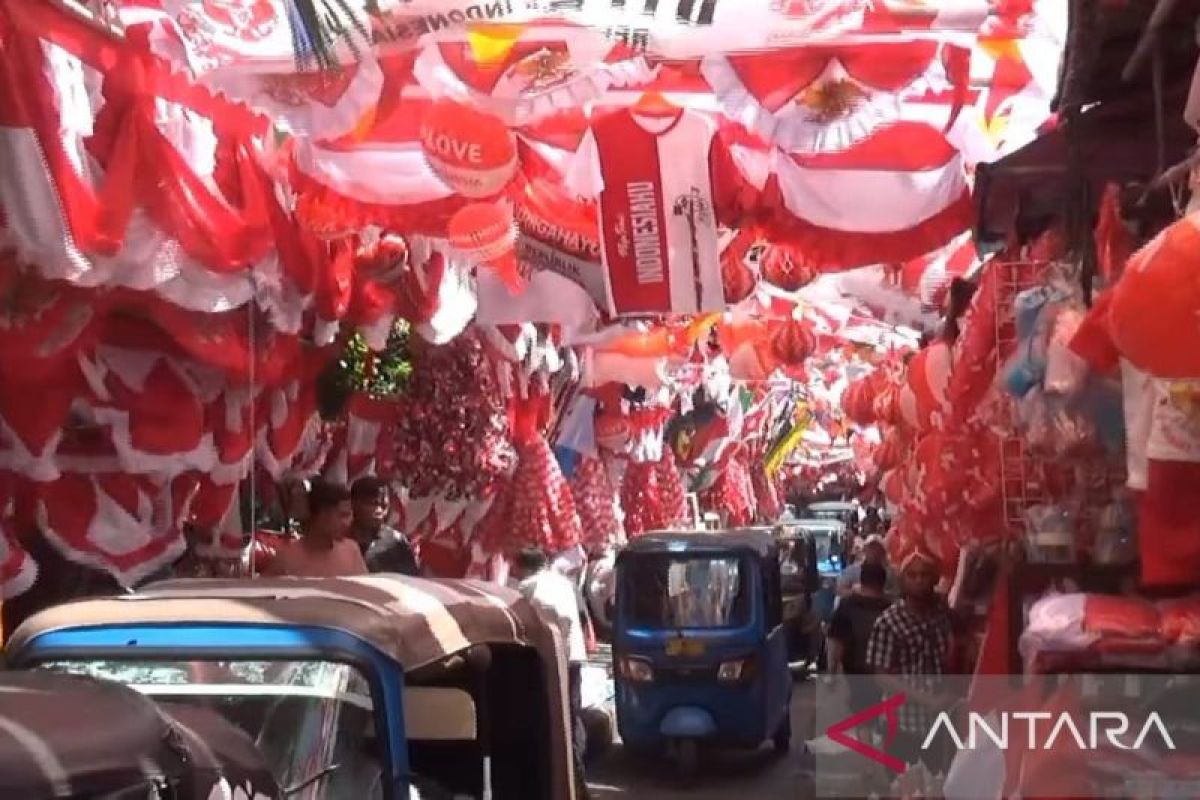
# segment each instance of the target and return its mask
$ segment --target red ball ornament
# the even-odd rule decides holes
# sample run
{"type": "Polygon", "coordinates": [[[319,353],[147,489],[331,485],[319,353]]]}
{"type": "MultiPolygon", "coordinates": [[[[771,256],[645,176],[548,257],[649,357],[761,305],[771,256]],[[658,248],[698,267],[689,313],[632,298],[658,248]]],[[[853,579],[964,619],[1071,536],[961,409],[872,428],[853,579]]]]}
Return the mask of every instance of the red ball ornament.
{"type": "Polygon", "coordinates": [[[1193,213],[1175,223],[1131,257],[1122,276],[1114,288],[1109,315],[1112,336],[1118,349],[1133,365],[1154,376],[1179,379],[1200,378],[1200,326],[1197,322],[1197,310],[1200,306],[1200,213],[1193,213]]]}
{"type": "Polygon", "coordinates": [[[814,280],[817,274],[815,269],[805,261],[799,252],[788,246],[771,244],[766,247],[761,258],[760,268],[764,279],[780,289],[790,292],[799,290],[814,280]]]}
{"type": "Polygon", "coordinates": [[[473,199],[491,197],[502,191],[516,173],[519,166],[515,135],[497,118],[469,106],[443,99],[435,102],[426,113],[421,125],[420,136],[425,157],[431,168],[458,194],[473,199]]]}
{"type": "Polygon", "coordinates": [[[796,320],[786,320],[772,333],[770,341],[770,353],[784,365],[797,366],[814,353],[816,349],[816,337],[810,328],[805,324],[796,320]]]}
{"type": "Polygon", "coordinates": [[[448,226],[449,240],[454,247],[478,263],[486,265],[495,271],[511,293],[518,294],[524,289],[524,279],[520,271],[515,252],[517,232],[510,207],[506,202],[491,203],[474,203],[461,208],[451,219],[448,226]]]}
{"type": "Polygon", "coordinates": [[[740,248],[731,247],[722,255],[721,264],[721,277],[725,302],[729,304],[735,304],[747,298],[754,290],[757,282],[754,274],[746,263],[740,248]]]}

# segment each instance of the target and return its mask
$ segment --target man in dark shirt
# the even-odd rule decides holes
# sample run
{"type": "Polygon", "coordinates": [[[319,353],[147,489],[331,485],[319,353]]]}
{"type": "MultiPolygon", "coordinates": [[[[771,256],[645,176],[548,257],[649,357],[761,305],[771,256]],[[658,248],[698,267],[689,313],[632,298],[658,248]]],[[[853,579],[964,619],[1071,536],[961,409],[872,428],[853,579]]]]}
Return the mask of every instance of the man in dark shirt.
{"type": "Polygon", "coordinates": [[[386,524],[390,505],[390,499],[387,485],[378,478],[366,477],[355,481],[351,489],[351,500],[353,512],[352,532],[354,537],[362,551],[369,570],[374,573],[387,572],[413,576],[421,574],[412,545],[404,534],[386,524]]]}
{"type": "MultiPolygon", "coordinates": [[[[869,675],[872,671],[867,661],[867,645],[876,620],[892,603],[884,592],[887,576],[886,568],[874,562],[866,562],[862,564],[858,587],[853,593],[842,600],[834,612],[829,625],[829,666],[831,672],[840,672],[852,676],[869,675]]],[[[873,681],[858,679],[851,684],[850,698],[853,710],[861,710],[879,701],[879,692],[873,681]]]]}

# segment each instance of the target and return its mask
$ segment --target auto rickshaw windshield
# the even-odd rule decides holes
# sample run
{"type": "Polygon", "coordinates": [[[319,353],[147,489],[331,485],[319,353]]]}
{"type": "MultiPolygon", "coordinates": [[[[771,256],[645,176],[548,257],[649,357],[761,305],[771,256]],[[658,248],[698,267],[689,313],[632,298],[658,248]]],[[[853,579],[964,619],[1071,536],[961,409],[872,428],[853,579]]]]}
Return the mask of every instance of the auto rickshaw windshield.
{"type": "Polygon", "coordinates": [[[741,557],[663,553],[643,556],[625,563],[621,571],[621,590],[627,625],[632,627],[649,629],[702,628],[732,628],[750,624],[752,610],[748,563],[741,557]]]}
{"type": "Polygon", "coordinates": [[[209,707],[246,732],[257,743],[280,786],[299,789],[288,797],[303,800],[350,797],[368,799],[382,797],[382,774],[378,759],[371,754],[373,731],[373,706],[368,683],[358,670],[347,664],[328,661],[206,661],[106,660],[84,659],[51,661],[40,665],[46,669],[120,682],[158,701],[209,707]]]}

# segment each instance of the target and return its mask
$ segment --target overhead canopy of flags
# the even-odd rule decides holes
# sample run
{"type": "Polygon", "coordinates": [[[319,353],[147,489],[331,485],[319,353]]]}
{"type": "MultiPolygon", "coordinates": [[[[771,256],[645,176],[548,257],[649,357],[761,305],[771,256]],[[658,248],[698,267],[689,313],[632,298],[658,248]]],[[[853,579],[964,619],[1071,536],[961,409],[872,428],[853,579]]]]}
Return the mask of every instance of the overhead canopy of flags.
{"type": "Polygon", "coordinates": [[[369,470],[378,410],[352,408],[348,428],[323,428],[316,419],[315,377],[348,331],[381,348],[396,319],[406,319],[428,341],[448,342],[470,324],[553,323],[563,344],[582,349],[581,383],[655,383],[669,364],[673,379],[713,341],[734,380],[754,382],[780,376],[827,391],[836,384],[812,359],[842,368],[865,362],[851,351],[910,347],[952,278],[971,270],[971,167],[1012,153],[1049,127],[1066,25],[1066,4],[1058,0],[454,0],[116,0],[89,14],[57,1],[0,0],[0,321],[8,332],[0,348],[0,584],[14,592],[31,579],[14,527],[34,521],[74,557],[133,582],[179,552],[178,524],[199,514],[214,524],[230,517],[238,484],[257,465],[274,478],[309,472],[336,451],[349,473],[369,470]],[[688,317],[669,328],[645,320],[674,314],[688,317]]]}

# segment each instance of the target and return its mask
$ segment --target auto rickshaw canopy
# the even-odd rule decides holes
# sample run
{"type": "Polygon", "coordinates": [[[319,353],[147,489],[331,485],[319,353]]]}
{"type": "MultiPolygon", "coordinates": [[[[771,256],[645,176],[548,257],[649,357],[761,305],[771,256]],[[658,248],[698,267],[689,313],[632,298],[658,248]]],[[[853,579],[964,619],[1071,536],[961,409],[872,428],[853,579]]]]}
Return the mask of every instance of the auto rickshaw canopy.
{"type": "Polygon", "coordinates": [[[205,709],[158,703],[121,684],[47,671],[12,671],[0,675],[0,797],[31,799],[152,796],[154,788],[172,785],[180,798],[221,797],[219,789],[237,787],[254,797],[273,798],[282,796],[252,740],[231,724],[205,709]],[[92,724],[80,720],[84,709],[92,724]]]}
{"type": "Polygon", "coordinates": [[[543,652],[548,661],[555,661],[555,650],[562,647],[557,632],[545,627],[535,610],[518,592],[485,582],[429,580],[392,575],[373,575],[357,577],[311,579],[283,578],[248,581],[205,579],[173,580],[156,583],[128,595],[71,602],[40,612],[15,631],[8,645],[9,653],[18,653],[39,635],[59,629],[89,626],[192,623],[283,624],[339,629],[359,638],[396,660],[408,672],[437,662],[477,644],[529,646],[543,652]]]}

